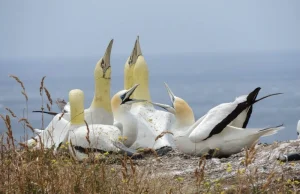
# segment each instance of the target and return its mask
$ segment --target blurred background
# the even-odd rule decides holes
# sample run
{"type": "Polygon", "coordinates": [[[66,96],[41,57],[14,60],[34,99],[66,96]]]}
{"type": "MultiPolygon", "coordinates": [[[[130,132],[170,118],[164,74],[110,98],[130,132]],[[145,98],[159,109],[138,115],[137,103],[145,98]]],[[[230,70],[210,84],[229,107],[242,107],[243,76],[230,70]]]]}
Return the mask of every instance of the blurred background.
{"type": "MultiPolygon", "coordinates": [[[[21,93],[21,86],[7,75],[12,74],[18,76],[24,83],[29,99],[29,120],[34,128],[42,128],[41,115],[30,111],[41,109],[41,99],[39,92],[41,77],[46,76],[45,85],[50,92],[52,99],[61,98],[67,99],[69,90],[79,88],[85,92],[85,105],[89,106],[93,97],[94,86],[93,71],[97,62],[103,55],[110,39],[114,39],[111,59],[112,71],[112,95],[123,88],[124,65],[133,48],[136,38],[139,34],[142,51],[150,69],[150,88],[152,101],[170,104],[163,82],[167,82],[176,95],[185,99],[193,109],[197,120],[212,107],[224,102],[231,102],[238,96],[246,94],[258,87],[262,88],[259,96],[282,91],[283,95],[273,97],[260,102],[255,105],[248,127],[263,127],[284,124],[286,128],[273,136],[261,138],[262,143],[277,140],[296,139],[296,126],[300,116],[300,76],[300,24],[300,2],[296,0],[285,1],[275,0],[253,0],[201,1],[197,0],[183,1],[166,0],[138,1],[105,1],[93,0],[89,1],[73,0],[32,1],[0,0],[0,114],[7,114],[5,107],[11,108],[21,118],[26,103],[21,93]]],[[[23,127],[14,120],[13,131],[16,139],[23,135],[23,127]]],[[[0,133],[6,131],[4,121],[0,120],[0,133]]],[[[45,126],[53,117],[45,115],[45,126]]],[[[57,107],[53,104],[53,110],[58,111],[57,107]]]]}

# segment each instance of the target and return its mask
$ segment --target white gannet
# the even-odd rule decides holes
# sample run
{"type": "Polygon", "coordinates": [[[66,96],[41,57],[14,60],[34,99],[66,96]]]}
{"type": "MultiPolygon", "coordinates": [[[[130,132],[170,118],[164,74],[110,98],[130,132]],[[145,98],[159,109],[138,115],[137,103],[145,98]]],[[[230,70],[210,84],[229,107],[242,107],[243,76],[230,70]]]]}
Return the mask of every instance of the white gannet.
{"type": "MultiPolygon", "coordinates": [[[[201,122],[189,136],[192,142],[197,142],[208,139],[214,135],[219,133],[228,125],[238,117],[240,113],[241,113],[257,102],[271,96],[282,94],[283,93],[277,93],[268,95],[256,100],[256,97],[260,89],[259,87],[247,95],[244,95],[237,98],[233,102],[227,103],[223,103],[215,107],[208,111],[205,117],[201,122]]],[[[242,128],[242,126],[238,126],[236,127],[242,128]]]]}
{"type": "MultiPolygon", "coordinates": [[[[135,141],[137,137],[137,129],[136,120],[134,116],[130,113],[130,108],[132,103],[143,101],[143,100],[132,99],[130,98],[133,93],[138,86],[138,83],[128,90],[123,90],[114,95],[111,101],[111,104],[114,117],[122,124],[122,130],[112,125],[94,124],[90,124],[86,125],[84,121],[84,93],[78,89],[70,91],[69,96],[70,105],[71,125],[67,135],[65,135],[69,137],[63,139],[65,143],[66,139],[69,143],[69,149],[72,155],[79,160],[83,160],[83,159],[88,157],[88,154],[84,151],[88,150],[92,150],[95,152],[103,152],[110,151],[115,152],[119,151],[119,147],[115,146],[119,139],[123,137],[123,143],[126,147],[130,147],[135,141]]],[[[127,152],[128,155],[132,155],[132,152],[127,152]]]]}
{"type": "MultiPolygon", "coordinates": [[[[106,50],[104,55],[97,63],[95,67],[94,74],[94,80],[95,84],[94,97],[92,102],[89,108],[84,110],[85,114],[85,119],[88,124],[103,124],[112,125],[114,121],[111,108],[110,97],[111,67],[110,62],[110,58],[113,42],[113,38],[109,43],[106,50]]],[[[42,140],[45,148],[51,148],[56,140],[57,135],[61,136],[61,131],[58,131],[59,128],[60,130],[61,120],[58,119],[61,117],[67,121],[70,121],[70,108],[69,103],[64,102],[64,100],[58,99],[57,103],[63,113],[50,112],[42,111],[32,111],[35,112],[43,112],[51,115],[55,115],[52,120],[44,130],[38,132],[43,137],[42,140]]],[[[26,142],[28,146],[33,145],[35,141],[31,139],[26,142]]],[[[38,135],[34,138],[39,141],[38,135]]]]}
{"type": "Polygon", "coordinates": [[[298,139],[300,139],[300,121],[299,119],[297,126],[297,131],[298,139]]]}
{"type": "MultiPolygon", "coordinates": [[[[94,80],[95,84],[94,97],[92,102],[89,108],[84,110],[85,112],[85,119],[88,124],[106,124],[111,125],[114,121],[111,108],[110,101],[111,74],[111,69],[110,58],[113,42],[113,38],[109,43],[106,50],[104,55],[97,63],[94,70],[94,80]]],[[[63,118],[70,120],[70,107],[69,103],[63,102],[65,101],[58,98],[57,103],[60,108],[64,113],[63,118]]],[[[55,115],[60,113],[42,111],[32,111],[35,112],[43,112],[51,115],[55,115]]]]}
{"type": "MultiPolygon", "coordinates": [[[[194,115],[192,110],[188,104],[181,98],[175,96],[168,86],[166,85],[173,106],[157,103],[152,103],[176,115],[176,121],[171,129],[174,134],[174,140],[177,148],[182,152],[188,154],[202,155],[207,153],[211,150],[218,148],[217,156],[227,156],[241,151],[245,147],[249,147],[258,141],[261,136],[266,136],[271,135],[284,128],[280,126],[267,128],[257,128],[253,129],[249,128],[244,129],[237,126],[227,125],[219,132],[204,140],[192,141],[191,134],[201,126],[203,121],[207,121],[207,118],[215,119],[211,114],[222,114],[222,112],[214,111],[210,111],[196,122],[194,122],[194,115]]],[[[248,99],[249,104],[241,110],[244,114],[244,121],[240,118],[236,123],[243,125],[247,119],[245,112],[247,107],[271,95],[266,96],[253,102],[253,100],[257,95],[259,90],[258,88],[246,96],[242,96],[238,98],[238,105],[234,106],[241,108],[240,103],[247,102],[248,99]],[[242,97],[246,101],[241,101],[242,97]]],[[[229,120],[230,124],[234,123],[233,119],[238,117],[232,116],[229,120]]],[[[229,106],[230,103],[223,103],[229,106]]],[[[224,105],[220,106],[216,106],[222,108],[224,105]]]]}
{"type": "MultiPolygon", "coordinates": [[[[137,140],[131,148],[140,148],[149,147],[158,150],[159,154],[164,152],[170,150],[170,147],[174,147],[174,143],[170,134],[166,134],[155,142],[155,138],[164,131],[168,130],[175,119],[173,115],[164,111],[156,110],[152,104],[145,102],[141,102],[133,105],[131,111],[139,120],[138,124],[139,126],[138,136],[137,140]]],[[[139,41],[139,37],[137,37],[133,50],[125,65],[124,72],[124,88],[126,89],[132,87],[133,84],[140,84],[139,89],[138,87],[134,94],[134,98],[147,100],[151,101],[150,93],[149,88],[149,72],[147,64],[143,55],[142,54],[139,41]]]]}

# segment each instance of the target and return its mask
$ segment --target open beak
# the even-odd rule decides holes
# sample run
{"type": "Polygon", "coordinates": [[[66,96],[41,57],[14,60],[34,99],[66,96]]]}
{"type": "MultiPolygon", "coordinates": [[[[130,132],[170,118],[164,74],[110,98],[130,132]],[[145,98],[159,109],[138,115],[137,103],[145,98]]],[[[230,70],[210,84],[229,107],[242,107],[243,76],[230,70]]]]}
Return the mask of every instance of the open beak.
{"type": "Polygon", "coordinates": [[[110,63],[111,49],[112,51],[113,42],[113,38],[109,43],[109,44],[102,59],[101,64],[100,64],[104,74],[105,74],[105,73],[107,70],[108,69],[111,67],[110,63]]]}
{"type": "Polygon", "coordinates": [[[140,84],[135,84],[133,87],[127,90],[122,98],[122,100],[121,104],[130,104],[138,102],[144,102],[147,100],[137,99],[132,99],[130,98],[135,90],[139,85],[140,84]]]}
{"type": "Polygon", "coordinates": [[[173,106],[175,100],[175,96],[169,87],[166,83],[164,83],[166,87],[168,94],[172,103],[173,106]]]}
{"type": "Polygon", "coordinates": [[[130,56],[130,58],[128,64],[130,65],[135,64],[139,56],[142,56],[142,54],[139,41],[139,36],[137,36],[137,39],[136,39],[134,47],[130,56]]]}
{"type": "Polygon", "coordinates": [[[150,103],[161,108],[162,108],[167,111],[173,114],[177,114],[176,113],[175,109],[171,106],[164,104],[152,102],[147,101],[150,103]]]}

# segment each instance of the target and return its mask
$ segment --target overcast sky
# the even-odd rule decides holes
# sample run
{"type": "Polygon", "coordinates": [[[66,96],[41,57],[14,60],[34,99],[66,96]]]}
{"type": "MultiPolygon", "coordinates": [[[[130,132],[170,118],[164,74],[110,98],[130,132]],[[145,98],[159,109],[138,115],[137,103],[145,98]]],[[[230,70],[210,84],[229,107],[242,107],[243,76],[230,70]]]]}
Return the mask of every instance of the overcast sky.
{"type": "Polygon", "coordinates": [[[105,48],[111,38],[115,39],[113,50],[113,54],[129,54],[133,46],[136,36],[140,35],[143,53],[154,54],[196,52],[235,52],[290,51],[300,51],[300,1],[296,0],[283,1],[279,0],[239,0],[233,1],[229,0],[217,1],[209,0],[205,1],[195,0],[185,1],[167,0],[135,1],[65,0],[0,0],[0,58],[23,57],[58,57],[89,56],[102,55],[105,48]]]}

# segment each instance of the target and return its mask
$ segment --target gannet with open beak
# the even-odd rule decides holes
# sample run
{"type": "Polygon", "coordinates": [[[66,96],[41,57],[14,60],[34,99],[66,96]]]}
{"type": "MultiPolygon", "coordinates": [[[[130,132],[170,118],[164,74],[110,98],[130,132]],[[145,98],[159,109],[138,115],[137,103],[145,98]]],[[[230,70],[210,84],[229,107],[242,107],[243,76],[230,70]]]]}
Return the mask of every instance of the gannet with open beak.
{"type": "MultiPolygon", "coordinates": [[[[65,135],[69,137],[64,139],[63,143],[67,140],[69,143],[69,148],[72,155],[78,160],[82,160],[88,157],[88,154],[84,151],[88,150],[92,150],[95,152],[105,152],[107,151],[118,152],[120,147],[116,147],[114,143],[118,142],[121,137],[123,143],[126,147],[130,147],[135,141],[137,137],[137,130],[136,119],[130,112],[131,104],[143,101],[143,100],[134,99],[130,98],[135,90],[138,86],[138,83],[128,90],[123,90],[114,95],[111,101],[111,104],[114,117],[122,124],[122,129],[116,128],[118,127],[112,125],[94,124],[90,124],[86,125],[84,121],[84,93],[78,89],[70,91],[69,96],[70,105],[71,113],[71,125],[67,135],[65,135]]],[[[126,149],[127,155],[131,156],[136,151],[127,151],[133,149],[126,149]]]]}
{"type": "Polygon", "coordinates": [[[184,153],[189,154],[202,155],[207,153],[211,150],[218,149],[216,156],[226,156],[240,152],[243,148],[247,147],[249,148],[255,143],[256,143],[261,136],[266,136],[274,134],[279,130],[285,128],[281,126],[266,128],[257,128],[253,129],[249,128],[243,128],[230,125],[229,124],[233,124],[244,125],[245,121],[248,120],[246,110],[255,103],[265,98],[276,94],[269,95],[253,102],[253,99],[257,96],[259,89],[257,88],[248,95],[238,97],[234,102],[221,104],[212,109],[195,123],[194,120],[194,115],[192,110],[188,104],[181,98],[174,95],[170,88],[166,85],[173,106],[157,103],[152,103],[166,110],[171,113],[175,114],[176,120],[172,128],[172,132],[174,133],[174,140],[177,148],[184,153]],[[196,141],[192,139],[191,134],[196,134],[203,123],[208,127],[213,128],[209,125],[217,126],[222,122],[229,122],[220,131],[205,139],[196,141]],[[238,117],[231,113],[235,111],[241,111],[245,119],[239,118],[235,120],[238,117]],[[217,121],[218,115],[223,115],[224,118],[220,121],[217,121]],[[208,117],[212,120],[208,126],[208,117]],[[247,106],[243,107],[243,103],[248,103],[247,106]],[[233,115],[229,119],[227,115],[233,115]],[[237,107],[239,108],[233,108],[230,106],[237,107]],[[225,110],[232,108],[229,110],[225,110]],[[213,123],[218,122],[220,123],[213,123]]]}
{"type": "MultiPolygon", "coordinates": [[[[175,146],[173,142],[171,134],[166,134],[155,142],[155,138],[164,131],[169,129],[172,123],[175,119],[173,115],[164,111],[156,110],[152,104],[145,102],[141,102],[133,105],[130,111],[136,116],[139,121],[138,123],[139,127],[138,136],[137,140],[132,147],[136,149],[148,147],[156,149],[161,149],[163,155],[163,149],[169,152],[169,148],[175,146]]],[[[124,85],[125,89],[132,87],[133,84],[140,84],[139,89],[138,87],[133,96],[138,99],[143,99],[151,101],[150,93],[149,88],[149,72],[147,64],[141,50],[139,41],[139,37],[137,37],[133,50],[125,65],[124,74],[124,85]]]]}

